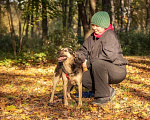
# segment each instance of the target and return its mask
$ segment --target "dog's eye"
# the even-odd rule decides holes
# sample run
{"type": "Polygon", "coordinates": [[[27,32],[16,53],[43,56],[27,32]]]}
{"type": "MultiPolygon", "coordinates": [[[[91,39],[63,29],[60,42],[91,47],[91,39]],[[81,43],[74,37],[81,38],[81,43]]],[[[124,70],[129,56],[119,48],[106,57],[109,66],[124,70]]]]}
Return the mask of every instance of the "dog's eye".
{"type": "Polygon", "coordinates": [[[64,50],[64,52],[67,52],[67,50],[64,50]]]}

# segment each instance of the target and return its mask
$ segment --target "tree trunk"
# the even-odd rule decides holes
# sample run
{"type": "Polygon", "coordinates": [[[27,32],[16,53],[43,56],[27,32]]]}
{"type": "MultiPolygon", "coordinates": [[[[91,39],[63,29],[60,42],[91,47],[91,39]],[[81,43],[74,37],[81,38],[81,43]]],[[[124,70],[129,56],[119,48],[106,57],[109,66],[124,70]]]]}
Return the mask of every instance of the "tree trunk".
{"type": "Polygon", "coordinates": [[[83,0],[81,3],[78,3],[79,14],[80,16],[83,28],[84,36],[85,40],[87,38],[86,34],[87,34],[90,28],[90,27],[87,20],[86,10],[84,4],[83,0]]]}
{"type": "Polygon", "coordinates": [[[90,23],[92,15],[96,12],[97,8],[96,4],[96,0],[90,0],[89,2],[87,1],[81,1],[79,2],[78,0],[78,8],[79,16],[80,16],[83,28],[84,36],[85,41],[87,37],[93,32],[90,26],[90,23]],[[90,11],[87,11],[88,6],[90,6],[90,11]],[[90,12],[90,17],[89,15],[90,12]]]}
{"type": "Polygon", "coordinates": [[[19,54],[21,52],[22,48],[22,42],[25,29],[25,25],[27,20],[25,19],[23,28],[20,38],[20,43],[19,54]]]}
{"type": "Polygon", "coordinates": [[[47,38],[48,33],[47,20],[47,6],[46,8],[47,4],[45,0],[43,1],[42,2],[42,37],[43,39],[47,38]]]}
{"type": "Polygon", "coordinates": [[[111,17],[112,21],[111,19],[112,22],[111,22],[114,29],[115,32],[115,23],[116,25],[115,20],[115,11],[114,0],[111,0],[111,17]]]}
{"type": "Polygon", "coordinates": [[[100,8],[101,4],[101,0],[96,0],[96,12],[102,10],[100,8]]]}
{"type": "Polygon", "coordinates": [[[110,8],[110,4],[111,6],[110,1],[111,0],[102,0],[102,10],[108,12],[110,14],[111,9],[110,8]]]}
{"type": "Polygon", "coordinates": [[[31,20],[31,38],[34,38],[34,12],[33,14],[34,10],[34,0],[32,0],[32,8],[31,13],[32,11],[31,20]]]}
{"type": "MultiPolygon", "coordinates": [[[[28,40],[28,36],[29,32],[28,34],[29,30],[29,26],[30,16],[29,11],[26,18],[26,24],[27,22],[26,27],[26,36],[28,40]]],[[[27,6],[28,10],[30,6],[30,1],[28,4],[28,8],[27,6]]]]}
{"type": "Polygon", "coordinates": [[[121,5],[121,32],[124,31],[124,0],[120,0],[120,5],[121,3],[120,7],[121,5]]]}
{"type": "Polygon", "coordinates": [[[19,52],[20,54],[22,47],[21,49],[22,44],[22,40],[24,32],[25,25],[26,21],[26,18],[25,20],[23,28],[23,32],[22,30],[21,21],[21,13],[20,8],[19,10],[16,4],[14,4],[15,6],[14,7],[17,14],[18,19],[19,23],[19,37],[20,41],[19,52]]]}
{"type": "Polygon", "coordinates": [[[26,20],[27,18],[26,30],[26,36],[28,40],[28,35],[29,27],[30,15],[28,13],[26,20]]]}
{"type": "Polygon", "coordinates": [[[33,14],[32,12],[31,19],[31,38],[34,38],[34,20],[33,17],[34,19],[33,14]]]}
{"type": "Polygon", "coordinates": [[[67,26],[66,27],[67,14],[67,0],[62,0],[62,9],[63,15],[62,13],[63,23],[63,28],[64,30],[67,26]]]}
{"type": "MultiPolygon", "coordinates": [[[[86,10],[87,6],[86,7],[83,1],[82,2],[78,2],[79,15],[80,15],[81,20],[83,28],[84,35],[84,39],[86,39],[92,32],[92,30],[90,30],[90,19],[91,19],[90,17],[88,21],[88,19],[86,10]]],[[[86,3],[86,5],[87,5],[87,4],[86,3]]]]}
{"type": "Polygon", "coordinates": [[[8,0],[6,2],[7,6],[7,10],[10,17],[10,26],[11,24],[10,28],[11,34],[12,44],[14,52],[15,57],[16,55],[16,46],[15,33],[13,22],[12,13],[11,14],[10,1],[8,0]]]}
{"type": "Polygon", "coordinates": [[[72,28],[72,24],[73,14],[73,9],[72,11],[73,7],[73,1],[71,0],[69,0],[69,10],[68,23],[68,28],[72,28]]]}
{"type": "Polygon", "coordinates": [[[0,4],[0,26],[2,26],[2,9],[0,4]]]}
{"type": "Polygon", "coordinates": [[[146,32],[149,32],[150,28],[150,14],[149,16],[150,12],[149,14],[150,8],[149,10],[150,6],[150,1],[149,0],[145,0],[146,2],[146,10],[147,14],[146,23],[146,32]]]}
{"type": "Polygon", "coordinates": [[[35,34],[36,32],[35,37],[36,40],[40,38],[40,24],[38,15],[39,13],[39,0],[36,0],[35,5],[36,9],[35,12],[36,10],[36,14],[35,21],[36,27],[35,34]]]}
{"type": "Polygon", "coordinates": [[[129,3],[128,8],[128,15],[127,28],[126,30],[129,31],[130,30],[131,18],[131,0],[128,0],[128,5],[129,3]]]}
{"type": "Polygon", "coordinates": [[[78,40],[81,36],[81,19],[79,13],[79,8],[78,10],[78,28],[77,32],[78,40]]]}
{"type": "MultiPolygon", "coordinates": [[[[19,38],[21,38],[22,29],[21,24],[21,12],[19,8],[18,10],[17,4],[14,4],[14,6],[17,16],[19,23],[19,38]]],[[[20,3],[19,2],[19,4],[20,4],[20,3]]]]}
{"type": "Polygon", "coordinates": [[[90,5],[91,17],[93,16],[96,11],[97,7],[96,4],[96,0],[90,0],[90,5]]]}

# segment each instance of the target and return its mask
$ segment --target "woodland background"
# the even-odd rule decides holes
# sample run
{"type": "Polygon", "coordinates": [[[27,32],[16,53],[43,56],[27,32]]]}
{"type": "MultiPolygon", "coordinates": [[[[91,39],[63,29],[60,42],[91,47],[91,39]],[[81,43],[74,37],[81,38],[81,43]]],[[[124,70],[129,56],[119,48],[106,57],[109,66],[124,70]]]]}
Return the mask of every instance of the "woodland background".
{"type": "MultiPolygon", "coordinates": [[[[43,119],[47,120],[52,119],[68,119],[72,120],[77,119],[104,120],[102,119],[119,120],[150,120],[150,49],[150,0],[0,0],[0,119],[18,119],[33,119],[38,120],[43,119]],[[48,106],[48,102],[50,98],[53,77],[53,72],[57,62],[57,51],[64,47],[71,47],[74,51],[78,49],[90,33],[92,33],[90,22],[92,15],[98,11],[106,11],[109,13],[114,30],[117,34],[121,43],[124,55],[129,60],[129,65],[127,65],[127,78],[121,83],[113,86],[117,92],[113,100],[109,103],[101,107],[97,107],[90,104],[93,99],[93,97],[83,95],[83,107],[77,107],[77,101],[78,97],[76,96],[77,92],[76,86],[72,93],[74,99],[69,102],[69,106],[64,106],[62,100],[62,79],[56,89],[56,93],[54,102],[55,104],[51,106],[48,106]]],[[[83,87],[83,91],[86,92],[86,91],[83,87]]]]}
{"type": "Polygon", "coordinates": [[[148,0],[92,0],[1,0],[0,3],[0,51],[2,56],[4,54],[5,58],[6,56],[5,52],[13,57],[17,57],[18,55],[25,54],[23,57],[33,55],[37,57],[44,56],[48,57],[49,60],[54,61],[56,57],[55,55],[57,50],[58,50],[62,47],[70,47],[74,49],[79,47],[87,36],[91,34],[92,30],[90,24],[91,17],[95,12],[100,11],[106,11],[110,14],[111,20],[114,30],[118,34],[125,55],[149,55],[150,47],[149,31],[150,27],[150,1],[148,0]]]}

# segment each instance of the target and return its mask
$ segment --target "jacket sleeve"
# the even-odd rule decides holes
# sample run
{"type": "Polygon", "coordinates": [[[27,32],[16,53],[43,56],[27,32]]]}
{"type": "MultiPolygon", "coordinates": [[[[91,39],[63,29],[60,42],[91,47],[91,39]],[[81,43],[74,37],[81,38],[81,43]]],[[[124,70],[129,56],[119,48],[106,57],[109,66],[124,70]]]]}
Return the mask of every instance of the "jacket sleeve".
{"type": "Polygon", "coordinates": [[[88,53],[86,48],[83,44],[81,47],[77,52],[77,57],[81,59],[83,63],[85,60],[86,58],[87,60],[88,53]]]}
{"type": "Polygon", "coordinates": [[[86,60],[84,59],[88,59],[88,53],[89,55],[88,50],[88,40],[89,39],[85,40],[83,44],[80,48],[81,49],[78,49],[77,53],[76,51],[77,57],[79,57],[82,61],[83,62],[86,60]]]}

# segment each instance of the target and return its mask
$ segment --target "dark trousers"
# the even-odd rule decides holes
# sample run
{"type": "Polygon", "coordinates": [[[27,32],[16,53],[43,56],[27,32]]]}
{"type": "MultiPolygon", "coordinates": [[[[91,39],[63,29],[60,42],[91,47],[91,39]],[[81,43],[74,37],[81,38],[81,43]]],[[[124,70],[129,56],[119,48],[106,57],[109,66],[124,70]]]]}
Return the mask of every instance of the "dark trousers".
{"type": "Polygon", "coordinates": [[[111,88],[110,84],[116,84],[122,82],[125,78],[127,73],[126,70],[126,65],[121,66],[115,65],[114,64],[107,61],[101,60],[97,60],[93,62],[90,69],[87,71],[83,73],[82,83],[84,87],[85,87],[91,91],[93,91],[95,93],[95,97],[110,97],[111,95],[112,88],[111,88]]]}

